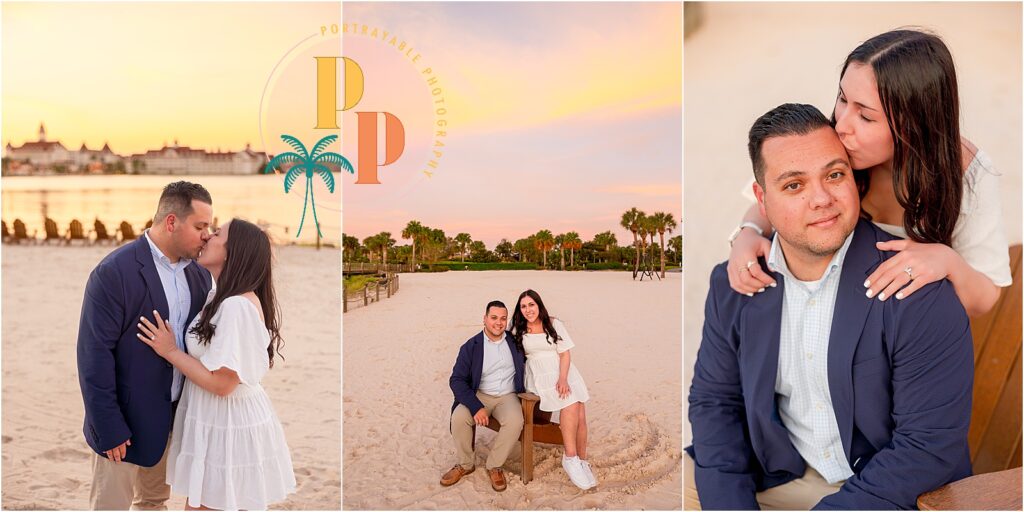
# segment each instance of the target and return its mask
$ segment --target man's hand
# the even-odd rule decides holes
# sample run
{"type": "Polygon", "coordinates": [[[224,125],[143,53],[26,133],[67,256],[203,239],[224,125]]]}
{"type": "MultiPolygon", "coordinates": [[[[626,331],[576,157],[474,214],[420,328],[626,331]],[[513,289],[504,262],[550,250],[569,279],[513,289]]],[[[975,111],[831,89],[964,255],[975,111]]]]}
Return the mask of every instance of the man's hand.
{"type": "Polygon", "coordinates": [[[481,408],[475,413],[473,417],[476,424],[480,426],[487,426],[489,422],[489,415],[485,408],[481,408]]]}
{"type": "Polygon", "coordinates": [[[131,445],[130,438],[120,445],[110,450],[107,450],[105,453],[108,458],[116,463],[120,462],[125,458],[126,454],[127,447],[131,445]]]}

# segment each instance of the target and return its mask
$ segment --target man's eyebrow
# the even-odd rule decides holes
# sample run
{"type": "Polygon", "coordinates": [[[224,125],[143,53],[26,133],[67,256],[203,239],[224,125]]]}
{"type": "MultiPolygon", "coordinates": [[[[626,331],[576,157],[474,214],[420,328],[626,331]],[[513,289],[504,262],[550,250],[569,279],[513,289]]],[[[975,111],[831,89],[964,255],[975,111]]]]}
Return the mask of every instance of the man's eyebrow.
{"type": "Polygon", "coordinates": [[[822,167],[822,169],[828,169],[840,165],[846,168],[850,168],[850,164],[843,158],[839,157],[831,161],[822,167]]]}
{"type": "Polygon", "coordinates": [[[795,177],[799,177],[807,174],[803,171],[796,170],[792,170],[783,173],[772,182],[778,183],[795,177]]]}

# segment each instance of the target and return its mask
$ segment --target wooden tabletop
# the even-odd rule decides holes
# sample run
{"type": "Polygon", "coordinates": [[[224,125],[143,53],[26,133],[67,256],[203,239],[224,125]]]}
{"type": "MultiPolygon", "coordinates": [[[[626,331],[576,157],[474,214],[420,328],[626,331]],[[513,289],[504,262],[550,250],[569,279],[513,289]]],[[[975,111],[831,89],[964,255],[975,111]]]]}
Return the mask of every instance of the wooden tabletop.
{"type": "Polygon", "coordinates": [[[1022,510],[1022,467],[1002,471],[977,475],[957,481],[920,496],[917,503],[920,510],[1022,510]]]}

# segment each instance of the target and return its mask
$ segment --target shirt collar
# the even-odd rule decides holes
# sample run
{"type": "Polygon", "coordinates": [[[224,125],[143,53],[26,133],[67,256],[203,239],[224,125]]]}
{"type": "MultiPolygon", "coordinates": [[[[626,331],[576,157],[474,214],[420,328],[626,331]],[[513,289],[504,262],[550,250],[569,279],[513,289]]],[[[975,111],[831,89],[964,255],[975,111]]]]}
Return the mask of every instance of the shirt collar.
{"type": "MultiPolygon", "coordinates": [[[[780,236],[777,231],[773,238],[767,263],[769,270],[780,273],[790,280],[799,281],[790,271],[786,262],[780,242],[780,236]]],[[[819,280],[829,277],[833,272],[842,267],[853,237],[853,231],[845,240],[843,244],[838,251],[834,254],[825,271],[819,280]]]]}
{"type": "Polygon", "coordinates": [[[183,263],[180,265],[172,264],[166,256],[153,241],[148,235],[150,229],[146,229],[143,234],[150,246],[152,252],[156,260],[161,262],[170,267],[176,269],[182,269],[189,265],[194,260],[181,258],[178,263],[183,263]]]}
{"type": "Polygon", "coordinates": [[[482,334],[485,341],[495,346],[499,345],[504,342],[506,337],[505,333],[502,333],[501,337],[499,341],[493,341],[489,336],[486,331],[487,330],[482,330],[482,334]]]}

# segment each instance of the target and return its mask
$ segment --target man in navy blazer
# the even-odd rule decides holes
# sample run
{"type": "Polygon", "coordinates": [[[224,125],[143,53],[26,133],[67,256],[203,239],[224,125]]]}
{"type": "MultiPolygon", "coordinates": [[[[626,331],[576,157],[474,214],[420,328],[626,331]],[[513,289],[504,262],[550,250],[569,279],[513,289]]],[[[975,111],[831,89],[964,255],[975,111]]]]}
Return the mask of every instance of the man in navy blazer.
{"type": "MultiPolygon", "coordinates": [[[[778,283],[748,297],[730,289],[725,262],[714,269],[705,308],[705,323],[689,396],[693,443],[685,460],[689,499],[696,492],[702,509],[757,509],[761,506],[792,509],[915,509],[917,495],[971,474],[967,437],[972,397],[973,353],[968,318],[951,285],[946,279],[925,285],[908,297],[873,297],[865,292],[865,278],[894,253],[877,250],[876,243],[894,238],[860,217],[859,198],[847,153],[827,119],[814,106],[786,104],[766,113],[751,127],[749,147],[756,177],[755,196],[776,231],[769,256],[740,270],[760,264],[778,283]]],[[[899,282],[906,284],[914,278],[910,266],[902,271],[899,282]]]]}
{"type": "Polygon", "coordinates": [[[212,200],[208,191],[199,184],[176,182],[165,187],[160,198],[153,226],[136,240],[113,251],[98,264],[89,277],[83,302],[77,345],[79,379],[85,407],[84,432],[87,443],[95,452],[90,500],[93,509],[127,510],[134,504],[136,508],[161,509],[169,497],[169,488],[165,482],[165,454],[182,378],[170,365],[137,338],[140,317],[152,318],[156,310],[177,329],[176,340],[183,347],[184,330],[203,306],[212,283],[211,274],[193,261],[205,246],[212,220],[212,200]]]}
{"type": "Polygon", "coordinates": [[[492,301],[485,308],[484,329],[461,346],[449,383],[455,398],[451,411],[450,430],[457,448],[459,463],[443,475],[440,482],[444,486],[451,486],[476,469],[473,447],[475,425],[487,426],[492,416],[501,426],[486,462],[489,479],[494,490],[503,491],[507,486],[502,467],[518,440],[523,427],[522,409],[517,393],[525,392],[524,381],[524,358],[510,333],[505,330],[508,322],[508,309],[501,301],[492,301]]]}

